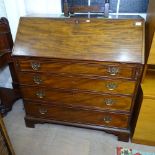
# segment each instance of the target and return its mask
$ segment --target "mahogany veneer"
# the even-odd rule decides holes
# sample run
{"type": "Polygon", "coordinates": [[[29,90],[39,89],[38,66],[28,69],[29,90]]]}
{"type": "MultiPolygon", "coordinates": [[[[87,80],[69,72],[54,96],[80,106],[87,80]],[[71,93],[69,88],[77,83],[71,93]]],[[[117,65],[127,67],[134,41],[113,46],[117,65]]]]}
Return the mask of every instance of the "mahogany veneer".
{"type": "Polygon", "coordinates": [[[124,18],[114,18],[110,19],[98,18],[52,18],[22,17],[20,21],[14,48],[13,55],[14,64],[18,75],[18,79],[22,96],[24,100],[26,113],[25,122],[28,127],[34,127],[34,123],[46,123],[44,122],[63,124],[102,130],[117,135],[119,140],[127,141],[129,140],[133,109],[135,108],[135,100],[141,77],[144,60],[144,55],[143,50],[144,44],[143,42],[144,20],[138,17],[129,16],[124,18]]]}
{"type": "Polygon", "coordinates": [[[7,19],[3,17],[4,18],[0,18],[0,68],[2,68],[6,66],[7,65],[9,65],[10,71],[12,77],[13,85],[13,89],[9,88],[0,87],[0,112],[3,116],[9,111],[12,109],[12,106],[15,101],[20,98],[20,95],[16,80],[17,80],[16,73],[14,68],[13,61],[11,57],[12,48],[13,46],[13,42],[11,33],[8,20],[7,19]]]}

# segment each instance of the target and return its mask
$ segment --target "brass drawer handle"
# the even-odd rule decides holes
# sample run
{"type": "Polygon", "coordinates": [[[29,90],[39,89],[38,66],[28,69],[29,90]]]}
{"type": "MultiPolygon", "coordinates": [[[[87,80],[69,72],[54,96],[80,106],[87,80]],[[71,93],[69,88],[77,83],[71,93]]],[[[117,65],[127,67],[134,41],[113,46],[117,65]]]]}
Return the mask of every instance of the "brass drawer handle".
{"type": "Polygon", "coordinates": [[[39,85],[40,84],[42,83],[41,77],[37,75],[36,74],[33,78],[34,83],[39,85]]]}
{"type": "Polygon", "coordinates": [[[40,114],[43,115],[47,113],[47,109],[44,108],[40,108],[39,111],[40,114]]]}
{"type": "Polygon", "coordinates": [[[45,97],[45,92],[41,90],[40,90],[36,92],[36,96],[41,99],[45,97]]]}
{"type": "Polygon", "coordinates": [[[36,71],[39,70],[40,66],[40,63],[36,62],[31,62],[31,65],[32,69],[36,71]]]}
{"type": "Polygon", "coordinates": [[[104,102],[107,106],[111,106],[116,102],[112,99],[108,98],[104,100],[104,102]]]}
{"type": "Polygon", "coordinates": [[[115,83],[110,83],[106,84],[107,89],[110,90],[115,90],[117,88],[117,84],[115,83]]]}
{"type": "Polygon", "coordinates": [[[107,71],[110,75],[114,76],[118,74],[119,71],[119,67],[113,66],[109,66],[107,71]]]}
{"type": "Polygon", "coordinates": [[[110,116],[105,116],[103,120],[104,120],[104,122],[108,124],[109,123],[113,120],[112,119],[110,116]]]}

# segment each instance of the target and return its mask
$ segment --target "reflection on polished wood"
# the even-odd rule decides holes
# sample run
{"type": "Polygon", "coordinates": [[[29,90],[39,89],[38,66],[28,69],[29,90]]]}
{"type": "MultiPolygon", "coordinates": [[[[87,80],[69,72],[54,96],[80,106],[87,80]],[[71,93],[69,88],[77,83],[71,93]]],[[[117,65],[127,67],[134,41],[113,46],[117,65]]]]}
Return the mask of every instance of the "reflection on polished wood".
{"type": "Polygon", "coordinates": [[[0,155],[15,155],[15,153],[11,143],[8,135],[7,132],[5,125],[3,121],[3,119],[0,113],[0,155]]]}
{"type": "Polygon", "coordinates": [[[154,34],[151,47],[149,57],[147,63],[149,65],[155,65],[155,31],[154,34]]]}
{"type": "Polygon", "coordinates": [[[132,140],[133,142],[147,145],[151,145],[155,146],[155,124],[154,126],[155,118],[155,112],[154,114],[155,106],[155,85],[154,87],[155,79],[155,71],[153,70],[147,70],[146,76],[142,84],[143,95],[143,99],[140,111],[140,114],[139,114],[135,130],[132,140]]]}
{"type": "Polygon", "coordinates": [[[117,136],[119,140],[128,141],[131,133],[132,115],[135,108],[135,99],[140,82],[144,60],[144,20],[136,16],[120,18],[105,19],[103,18],[89,18],[83,17],[64,18],[22,17],[20,21],[14,48],[12,56],[18,77],[25,108],[26,113],[25,122],[27,127],[34,127],[34,124],[47,122],[63,124],[102,130],[106,132],[111,133],[117,136]]]}
{"type": "Polygon", "coordinates": [[[154,114],[155,108],[155,8],[155,1],[153,0],[149,0],[148,13],[147,12],[146,27],[146,49],[147,61],[145,69],[145,71],[142,84],[141,85],[143,93],[141,93],[141,107],[136,126],[133,136],[132,141],[136,143],[155,146],[155,124],[154,126],[155,118],[155,112],[154,114]]]}
{"type": "Polygon", "coordinates": [[[20,98],[19,92],[17,86],[15,84],[17,79],[15,75],[16,75],[14,68],[13,63],[11,59],[11,53],[13,45],[13,41],[12,38],[8,21],[6,18],[1,18],[0,21],[0,68],[5,66],[8,65],[9,65],[11,76],[12,74],[13,85],[13,89],[6,88],[0,87],[0,113],[4,115],[5,114],[9,111],[10,111],[14,102],[15,101],[20,98]]]}
{"type": "Polygon", "coordinates": [[[14,48],[13,55],[18,56],[33,56],[53,58],[69,59],[82,60],[104,61],[113,62],[140,63],[144,64],[144,57],[143,40],[144,20],[141,18],[130,19],[130,18],[122,20],[123,19],[102,19],[92,18],[88,20],[85,18],[80,18],[54,19],[46,18],[24,17],[20,19],[19,26],[14,48]],[[139,23],[139,26],[135,25],[139,23]],[[104,52],[104,56],[100,56],[103,54],[104,52]]]}

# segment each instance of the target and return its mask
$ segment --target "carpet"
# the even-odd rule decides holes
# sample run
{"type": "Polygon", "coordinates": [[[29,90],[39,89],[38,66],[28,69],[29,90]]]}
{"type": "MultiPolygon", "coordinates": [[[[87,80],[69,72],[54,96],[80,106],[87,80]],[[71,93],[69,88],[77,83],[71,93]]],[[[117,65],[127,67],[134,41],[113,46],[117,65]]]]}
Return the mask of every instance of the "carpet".
{"type": "Polygon", "coordinates": [[[102,131],[67,126],[52,124],[36,124],[34,128],[27,128],[25,125],[24,118],[25,114],[23,102],[22,100],[19,100],[13,105],[13,109],[4,117],[4,121],[11,141],[16,154],[17,155],[116,155],[116,147],[121,146],[121,147],[130,148],[147,152],[155,152],[155,147],[136,144],[129,142],[128,143],[119,141],[116,136],[106,133],[102,131]]]}
{"type": "Polygon", "coordinates": [[[133,149],[126,148],[122,147],[117,147],[116,151],[117,153],[117,155],[155,155],[155,151],[154,153],[152,152],[148,153],[150,152],[145,152],[133,149]]]}

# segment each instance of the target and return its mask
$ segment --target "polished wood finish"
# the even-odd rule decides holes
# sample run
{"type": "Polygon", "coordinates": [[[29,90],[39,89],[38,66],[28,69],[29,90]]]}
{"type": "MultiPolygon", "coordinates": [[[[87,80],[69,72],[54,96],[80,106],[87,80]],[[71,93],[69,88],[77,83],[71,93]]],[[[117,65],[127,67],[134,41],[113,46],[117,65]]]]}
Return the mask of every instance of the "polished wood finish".
{"type": "Polygon", "coordinates": [[[6,18],[1,18],[0,21],[0,54],[2,54],[6,52],[10,51],[11,48],[12,50],[13,44],[13,43],[10,29],[8,21],[6,18]]]}
{"type": "Polygon", "coordinates": [[[13,42],[11,33],[8,21],[6,18],[1,18],[0,21],[0,68],[5,67],[3,66],[9,65],[11,76],[12,74],[13,88],[13,89],[6,88],[0,87],[0,98],[1,102],[0,107],[0,113],[4,115],[5,114],[12,109],[13,102],[20,98],[19,90],[15,83],[17,83],[16,80],[17,80],[16,73],[15,71],[13,62],[11,58],[11,53],[13,45],[13,42]]]}
{"type": "Polygon", "coordinates": [[[103,7],[99,6],[72,6],[74,7],[70,7],[69,11],[72,13],[79,12],[104,12],[103,7]]]}
{"type": "Polygon", "coordinates": [[[15,43],[13,55],[18,56],[36,56],[36,52],[38,57],[58,58],[67,59],[85,60],[108,61],[113,62],[144,63],[143,51],[142,47],[143,39],[143,28],[144,24],[143,19],[129,19],[125,20],[119,19],[101,19],[93,18],[89,19],[85,18],[54,19],[46,18],[25,17],[20,19],[19,27],[15,43]],[[139,23],[139,26],[135,25],[139,23]],[[100,56],[103,54],[104,52],[104,56],[100,56]]]}
{"type": "Polygon", "coordinates": [[[145,45],[146,49],[146,59],[147,61],[150,51],[150,50],[152,43],[153,37],[155,30],[155,9],[154,11],[155,5],[155,1],[153,0],[149,0],[147,15],[146,20],[146,29],[145,33],[146,31],[145,36],[146,36],[145,43],[146,47],[145,45]]]}
{"type": "Polygon", "coordinates": [[[118,138],[118,140],[126,142],[128,142],[130,134],[130,130],[129,129],[127,130],[122,129],[118,128],[114,128],[104,127],[104,128],[101,126],[95,126],[87,124],[73,123],[62,121],[52,120],[41,118],[36,118],[28,116],[26,117],[25,118],[25,122],[27,127],[34,128],[35,126],[35,124],[40,123],[44,124],[45,123],[52,123],[64,125],[73,126],[75,127],[76,125],[76,127],[85,128],[99,130],[103,131],[107,133],[116,135],[118,138]]]}
{"type": "Polygon", "coordinates": [[[0,87],[0,98],[1,102],[0,107],[0,113],[4,115],[11,110],[12,110],[13,103],[20,98],[20,94],[19,89],[13,89],[0,87]]]}
{"type": "Polygon", "coordinates": [[[149,57],[147,63],[149,65],[155,65],[155,32],[154,34],[151,46],[149,57]]]}
{"type": "Polygon", "coordinates": [[[76,90],[80,89],[80,90],[97,92],[101,92],[115,94],[119,94],[132,95],[132,94],[134,91],[136,83],[135,81],[131,81],[116,79],[110,79],[104,78],[106,79],[99,78],[95,78],[91,77],[87,78],[75,76],[69,76],[50,74],[45,75],[47,76],[36,74],[28,74],[28,76],[24,76],[27,82],[23,84],[38,85],[38,83],[35,79],[36,77],[40,79],[40,86],[44,86],[44,87],[40,89],[45,89],[46,85],[47,86],[55,88],[69,89],[76,90]]]}
{"type": "MultiPolygon", "coordinates": [[[[50,59],[50,61],[46,59],[43,61],[39,59],[36,59],[36,57],[33,61],[33,57],[31,60],[23,59],[19,58],[21,59],[17,59],[16,66],[16,68],[20,71],[35,71],[33,67],[33,64],[37,64],[40,66],[37,68],[37,72],[46,72],[64,74],[64,73],[68,74],[73,75],[79,74],[85,76],[95,76],[117,78],[129,79],[133,79],[133,80],[138,78],[137,75],[139,75],[140,65],[136,64],[131,64],[103,62],[94,62],[70,60],[54,59],[50,59]],[[110,71],[114,69],[116,69],[116,73],[111,73],[110,71]]],[[[26,80],[21,73],[21,75],[19,76],[21,83],[25,82],[21,80],[26,80]]]]}
{"type": "Polygon", "coordinates": [[[21,93],[24,100],[26,113],[25,122],[27,127],[34,127],[34,123],[44,123],[46,122],[63,124],[102,130],[106,132],[115,134],[119,140],[129,141],[132,114],[135,107],[134,104],[142,73],[144,59],[143,46],[144,48],[143,36],[144,24],[141,18],[112,19],[92,18],[50,18],[25,17],[20,19],[20,21],[13,53],[12,55],[18,76],[21,93]]]}
{"type": "MultiPolygon", "coordinates": [[[[152,54],[154,53],[150,52],[151,49],[153,38],[155,30],[155,8],[154,10],[155,6],[155,1],[153,0],[149,0],[148,8],[147,13],[145,25],[146,29],[145,27],[145,63],[144,72],[142,80],[142,83],[145,78],[146,72],[148,67],[147,63],[148,59],[148,56],[151,60],[152,58],[153,57],[149,57],[149,54],[151,53],[152,54]]],[[[149,62],[148,64],[150,64],[149,62]]]]}
{"type": "Polygon", "coordinates": [[[144,96],[145,94],[145,98],[155,98],[155,89],[154,85],[155,79],[154,81],[155,77],[155,71],[152,69],[153,70],[149,69],[148,70],[146,76],[146,78],[145,78],[143,83],[141,84],[143,91],[144,96]]]}
{"type": "Polygon", "coordinates": [[[3,119],[0,113],[0,154],[3,155],[15,155],[15,153],[9,138],[5,125],[3,121],[3,119]]]}
{"type": "Polygon", "coordinates": [[[40,118],[46,118],[46,119],[62,121],[74,123],[85,124],[91,124],[95,125],[111,127],[120,128],[128,128],[128,122],[129,120],[128,115],[114,113],[104,112],[92,110],[85,110],[78,108],[78,109],[76,108],[68,107],[60,105],[61,106],[50,106],[45,104],[43,105],[34,104],[30,103],[26,103],[25,106],[27,116],[30,116],[40,118]],[[84,119],[81,119],[82,118],[84,119]]]}
{"type": "Polygon", "coordinates": [[[155,115],[154,111],[155,107],[155,89],[154,85],[155,79],[155,71],[153,70],[148,70],[144,81],[142,84],[143,95],[143,99],[142,104],[138,118],[135,130],[132,140],[133,142],[147,145],[151,145],[155,146],[155,126],[153,122],[155,121],[155,115]]]}
{"type": "Polygon", "coordinates": [[[129,112],[131,107],[132,99],[132,97],[126,96],[106,94],[92,93],[87,92],[71,91],[67,91],[58,89],[48,88],[41,89],[40,87],[21,87],[21,91],[23,95],[23,98],[27,100],[29,99],[41,101],[50,102],[54,104],[58,105],[62,104],[67,105],[79,107],[83,107],[89,109],[111,110],[110,111],[116,110],[124,112],[129,112]],[[39,91],[41,93],[42,91],[43,95],[41,99],[38,95],[39,91]]]}
{"type": "Polygon", "coordinates": [[[63,6],[64,16],[66,16],[73,15],[73,14],[78,12],[81,13],[85,13],[83,12],[87,13],[90,12],[88,13],[92,12],[91,13],[93,12],[102,13],[102,16],[107,17],[109,16],[109,5],[110,7],[109,3],[109,0],[106,0],[104,4],[104,5],[101,6],[101,5],[86,6],[85,4],[85,6],[81,5],[75,5],[73,1],[72,0],[72,5],[69,6],[68,1],[69,0],[63,0],[63,6]]]}
{"type": "Polygon", "coordinates": [[[143,78],[143,81],[141,85],[142,86],[142,90],[143,92],[141,93],[142,99],[140,100],[141,104],[141,107],[136,126],[133,136],[132,140],[133,142],[148,145],[155,145],[155,129],[154,131],[155,125],[154,127],[155,116],[154,112],[155,106],[155,89],[154,85],[155,79],[155,66],[154,68],[155,62],[155,35],[154,37],[155,29],[155,9],[154,11],[155,6],[155,2],[154,0],[150,0],[149,3],[146,21],[146,59],[147,61],[143,78]]]}

